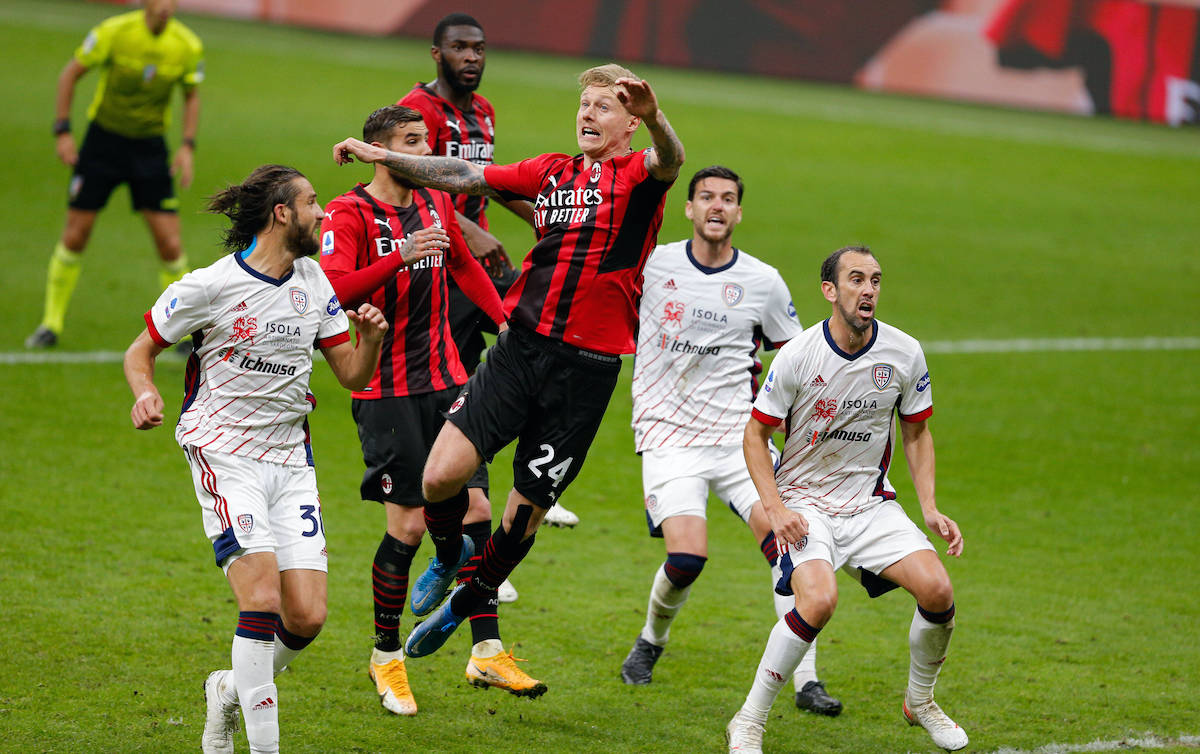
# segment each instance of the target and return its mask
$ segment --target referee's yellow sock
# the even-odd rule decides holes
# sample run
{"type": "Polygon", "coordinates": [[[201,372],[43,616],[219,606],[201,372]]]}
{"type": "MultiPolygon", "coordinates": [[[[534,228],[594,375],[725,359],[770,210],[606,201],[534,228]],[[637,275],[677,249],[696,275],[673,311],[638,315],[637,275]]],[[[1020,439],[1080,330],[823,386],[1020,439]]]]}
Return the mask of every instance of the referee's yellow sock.
{"type": "Polygon", "coordinates": [[[60,240],[55,247],[49,263],[46,285],[45,304],[42,325],[57,334],[63,331],[65,315],[81,272],[82,254],[71,251],[60,240]]]}
{"type": "Polygon", "coordinates": [[[160,287],[164,289],[172,283],[177,281],[190,271],[186,254],[181,253],[180,257],[171,261],[163,261],[159,274],[160,287]]]}

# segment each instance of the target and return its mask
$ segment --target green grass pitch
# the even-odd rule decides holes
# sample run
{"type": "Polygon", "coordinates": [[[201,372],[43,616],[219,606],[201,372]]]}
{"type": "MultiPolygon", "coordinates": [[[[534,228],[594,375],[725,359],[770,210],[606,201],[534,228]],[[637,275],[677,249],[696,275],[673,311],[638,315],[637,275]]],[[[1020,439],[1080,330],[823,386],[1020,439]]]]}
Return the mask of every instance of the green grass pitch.
{"type": "MultiPolygon", "coordinates": [[[[683,178],[709,163],[727,164],[746,178],[745,221],[734,240],[782,271],[806,325],[828,314],[816,284],[819,260],[842,243],[866,242],[877,251],[885,273],[880,316],[927,342],[968,339],[1199,336],[1200,142],[1197,132],[881,96],[793,82],[634,66],[653,86],[688,150],[683,178]]],[[[966,555],[947,564],[957,589],[958,629],[938,690],[939,701],[969,731],[973,751],[1016,751],[1156,735],[1173,751],[1193,750],[1200,726],[1199,484],[1200,350],[929,354],[936,394],[939,505],[964,529],[966,555]]],[[[545,530],[513,580],[522,597],[502,610],[503,636],[551,691],[533,703],[465,684],[466,637],[408,666],[421,714],[400,720],[381,711],[365,672],[372,638],[369,565],[384,522],[378,507],[356,499],[361,460],[346,394],[319,363],[313,385],[320,402],[312,422],[330,554],[330,618],[321,637],[279,682],[284,750],[299,752],[717,752],[725,724],[744,698],[773,619],[763,559],[743,526],[713,503],[710,559],[649,687],[626,688],[617,670],[643,619],[646,594],[663,545],[645,536],[638,458],[632,453],[628,365],[586,467],[564,500],[583,520],[575,531],[545,530]]],[[[202,535],[185,463],[168,428],[140,434],[129,427],[130,396],[117,363],[25,364],[0,361],[0,751],[194,752],[203,723],[201,684],[208,671],[227,664],[236,608],[202,535]]],[[[185,244],[194,266],[215,260],[221,220],[200,213],[204,197],[263,162],[299,166],[327,201],[369,175],[362,166],[336,168],[329,147],[433,70],[425,42],[359,38],[186,16],[208,48],[195,186],[181,195],[185,244]]],[[[56,75],[88,29],[115,8],[55,0],[8,0],[1,5],[0,220],[6,327],[0,353],[14,354],[39,319],[46,261],[61,225],[68,173],[55,159],[50,131],[56,75]]],[[[912,600],[896,593],[872,602],[843,579],[840,609],[818,644],[821,675],[847,708],[837,720],[799,714],[782,694],[767,726],[767,752],[933,752],[928,736],[900,719],[912,600]]],[[[97,225],[60,351],[120,351],[142,327],[141,314],[158,294],[153,249],[122,188],[97,225]]],[[[498,107],[499,162],[551,150],[573,152],[574,75],[589,62],[494,50],[482,90],[498,107]]],[[[689,234],[681,184],[669,196],[662,241],[689,234]]],[[[496,209],[495,231],[518,259],[529,246],[529,232],[496,209]]],[[[157,379],[171,411],[178,411],[183,363],[164,358],[157,379]]],[[[901,455],[891,474],[908,511],[918,511],[901,455]]],[[[77,133],[96,79],[93,73],[76,92],[77,133]]],[[[497,492],[512,480],[507,453],[492,469],[497,492]]]]}

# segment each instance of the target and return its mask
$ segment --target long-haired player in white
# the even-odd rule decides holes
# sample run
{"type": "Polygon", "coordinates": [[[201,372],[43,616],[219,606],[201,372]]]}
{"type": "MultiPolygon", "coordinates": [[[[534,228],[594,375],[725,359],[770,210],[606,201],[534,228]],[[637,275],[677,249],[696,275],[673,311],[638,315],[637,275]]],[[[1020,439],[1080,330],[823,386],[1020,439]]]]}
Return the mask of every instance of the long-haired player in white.
{"type": "Polygon", "coordinates": [[[910,666],[902,711],[909,724],[924,726],[937,746],[952,751],[967,746],[968,735],[935,704],[932,692],[954,628],[954,596],[950,579],[928,538],[904,513],[886,476],[892,455],[893,412],[898,413],[904,450],[926,526],[948,543],[947,554],[958,557],[963,552],[963,538],[956,523],[936,508],[934,448],[927,421],[933,410],[930,380],[923,353],[917,340],[875,318],[881,279],[881,266],[867,247],[851,246],[834,251],[821,266],[821,289],[832,310],[830,317],[789,342],[775,359],[745,428],[743,448],[748,468],[780,546],[782,574],[776,591],[795,595],[795,608],[775,623],[746,700],[726,728],[729,752],[760,752],[767,714],[782,685],[833,613],[837,600],[836,570],[848,565],[872,576],[901,586],[917,599],[909,632],[910,666]],[[764,443],[782,422],[787,432],[781,463],[775,473],[764,443]]]}
{"type": "Polygon", "coordinates": [[[308,388],[314,347],[321,349],[340,384],[353,391],[367,386],[376,368],[387,321],[370,303],[344,314],[328,280],[314,259],[323,212],[310,182],[294,168],[267,164],[213,197],[208,210],[229,216],[233,226],[225,234],[226,257],[169,285],[145,316],[146,326],[125,353],[124,372],[135,398],[130,417],[138,430],[162,425],[164,402],[153,381],[155,361],[161,351],[191,334],[195,348],[186,369],[184,402],[175,435],[190,464],[205,531],[238,603],[239,617],[232,643],[232,669],[212,672],[204,684],[208,712],[201,746],[206,753],[232,753],[239,701],[251,752],[279,752],[278,692],[272,678],[315,638],[325,622],[327,556],[306,417],[316,403],[308,388]],[[348,321],[355,322],[359,341],[350,344],[348,321]]]}
{"type": "MultiPolygon", "coordinates": [[[[735,172],[719,165],[698,170],[689,183],[685,214],[694,226],[692,238],[656,247],[645,268],[633,384],[633,424],[637,452],[642,456],[646,514],[651,536],[664,538],[666,560],[655,572],[644,626],[620,669],[625,684],[648,684],[668,638],[669,630],[707,560],[706,504],[711,489],[748,525],[772,570],[772,584],[779,578],[775,538],[742,459],[741,439],[762,368],[757,358],[758,347],[776,348],[802,332],[789,292],[777,270],[732,245],[732,233],[742,218],[743,181],[735,172]]],[[[816,677],[814,648],[795,675],[797,707],[836,716],[842,708],[816,677]]],[[[791,598],[776,596],[777,616],[791,610],[791,598]]]]}

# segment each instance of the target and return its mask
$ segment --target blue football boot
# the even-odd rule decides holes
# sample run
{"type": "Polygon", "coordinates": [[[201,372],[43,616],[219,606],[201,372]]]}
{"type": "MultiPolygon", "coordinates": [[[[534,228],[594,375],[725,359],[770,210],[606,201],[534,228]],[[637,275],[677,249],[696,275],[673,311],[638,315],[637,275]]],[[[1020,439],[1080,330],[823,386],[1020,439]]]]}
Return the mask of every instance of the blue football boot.
{"type": "MultiPolygon", "coordinates": [[[[451,611],[451,602],[448,600],[428,618],[415,626],[405,641],[405,655],[416,659],[436,652],[464,620],[466,616],[458,616],[451,611]]],[[[454,594],[466,587],[465,583],[455,589],[454,594]]]]}
{"type": "Polygon", "coordinates": [[[457,573],[470,559],[474,553],[474,546],[470,537],[463,535],[459,560],[450,567],[443,565],[436,555],[430,559],[429,564],[416,580],[411,592],[410,610],[416,616],[425,616],[435,609],[446,596],[457,573]]]}

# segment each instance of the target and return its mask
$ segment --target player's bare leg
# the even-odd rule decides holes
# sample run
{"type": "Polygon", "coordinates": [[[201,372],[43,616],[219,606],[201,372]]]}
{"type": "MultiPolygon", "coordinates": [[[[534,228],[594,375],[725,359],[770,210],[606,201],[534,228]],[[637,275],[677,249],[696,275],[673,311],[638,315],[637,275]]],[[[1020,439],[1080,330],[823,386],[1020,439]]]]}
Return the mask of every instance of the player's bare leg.
{"type": "Polygon", "coordinates": [[[182,250],[180,217],[177,213],[148,210],[143,210],[142,215],[150,232],[162,265],[159,276],[160,287],[165,289],[169,284],[179,279],[189,271],[186,256],[182,250]]]}
{"type": "Polygon", "coordinates": [[[934,551],[921,550],[907,556],[883,571],[882,576],[902,586],[916,598],[917,604],[909,631],[910,661],[909,681],[905,694],[903,713],[910,725],[920,725],[926,729],[936,745],[951,751],[963,748],[968,744],[968,735],[934,703],[933,691],[939,671],[944,663],[954,626],[953,589],[948,574],[934,551]]]}
{"type": "Polygon", "coordinates": [[[761,740],[768,713],[776,697],[822,628],[832,616],[837,602],[838,593],[834,572],[830,563],[823,560],[811,560],[800,564],[793,570],[790,585],[795,595],[795,607],[776,623],[770,634],[750,691],[742,707],[727,726],[726,736],[732,752],[737,743],[748,749],[761,748],[761,740]]]}
{"type": "Polygon", "coordinates": [[[652,682],[652,671],[668,640],[670,626],[688,598],[692,585],[699,576],[707,559],[707,525],[704,517],[693,515],[676,515],[663,519],[662,526],[666,555],[664,563],[656,570],[649,597],[645,624],[621,667],[621,677],[626,684],[644,685],[652,682]]]}
{"type": "Polygon", "coordinates": [[[278,709],[278,692],[273,681],[274,669],[275,632],[282,606],[281,581],[274,552],[258,552],[240,557],[229,566],[227,577],[239,606],[239,617],[232,648],[233,678],[246,727],[247,738],[252,752],[277,752],[279,744],[278,709]]]}
{"type": "Polygon", "coordinates": [[[24,341],[27,348],[48,348],[57,344],[58,337],[64,329],[65,315],[81,272],[83,254],[98,216],[98,211],[68,208],[63,231],[48,263],[43,316],[38,328],[24,341]]]}

